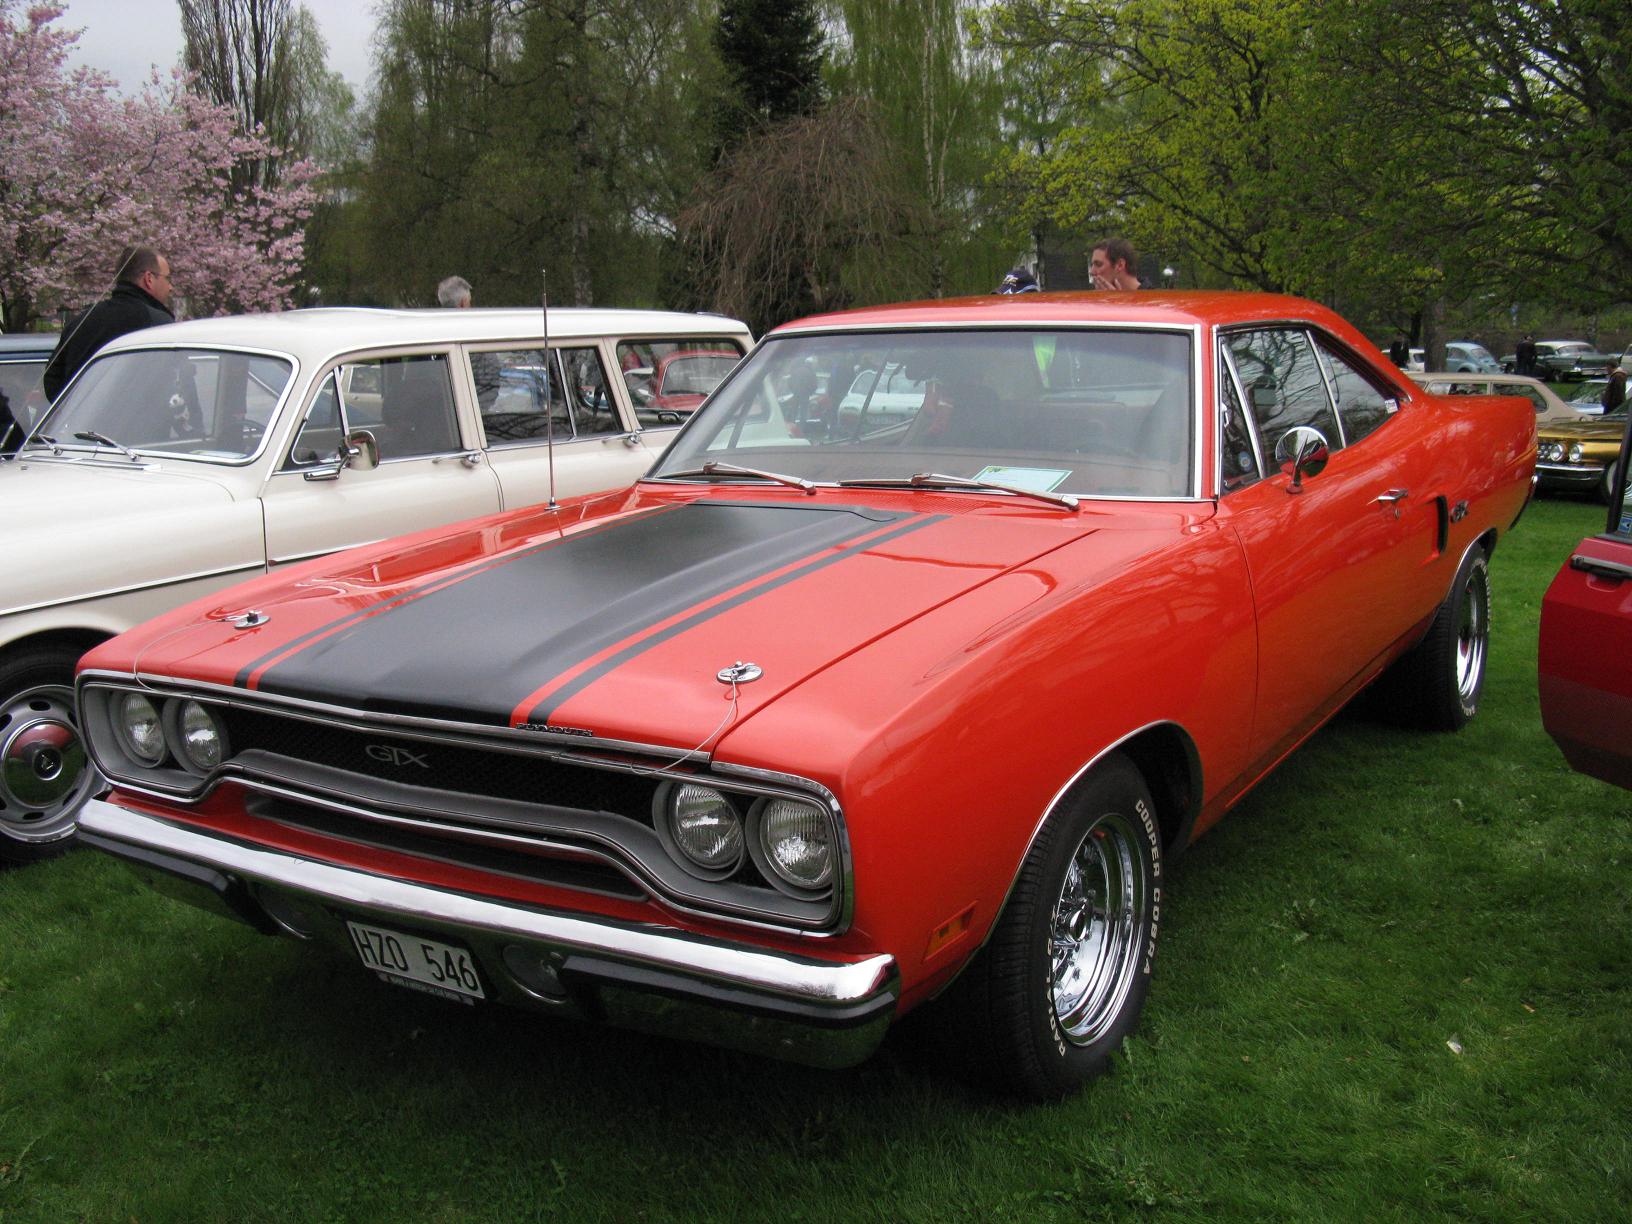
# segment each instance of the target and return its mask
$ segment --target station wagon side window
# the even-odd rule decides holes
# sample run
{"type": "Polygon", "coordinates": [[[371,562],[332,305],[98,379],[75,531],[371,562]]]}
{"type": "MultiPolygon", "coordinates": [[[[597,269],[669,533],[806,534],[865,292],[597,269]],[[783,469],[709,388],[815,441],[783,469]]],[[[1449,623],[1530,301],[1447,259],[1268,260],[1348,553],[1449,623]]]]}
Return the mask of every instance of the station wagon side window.
{"type": "Polygon", "coordinates": [[[376,439],[380,461],[440,455],[461,449],[446,353],[370,359],[342,364],[327,374],[311,404],[284,466],[288,471],[334,460],[343,437],[351,431],[368,430],[376,439]]]}
{"type": "Polygon", "coordinates": [[[1380,388],[1350,362],[1317,339],[1315,347],[1331,384],[1347,445],[1352,444],[1367,436],[1386,421],[1398,408],[1398,401],[1391,392],[1380,388]]]}
{"type": "Polygon", "coordinates": [[[622,340],[616,346],[616,359],[638,421],[642,429],[680,426],[736,365],[743,353],[736,341],[726,338],[687,338],[650,340],[622,340]]]}
{"type": "Polygon", "coordinates": [[[1281,437],[1295,427],[1306,426],[1319,430],[1333,451],[1342,447],[1343,438],[1322,371],[1309,336],[1300,328],[1274,328],[1230,333],[1226,340],[1260,435],[1265,462],[1271,462],[1281,437]]]}
{"type": "Polygon", "coordinates": [[[501,448],[622,432],[622,425],[596,348],[549,349],[533,348],[472,352],[471,364],[487,446],[501,448]]]}

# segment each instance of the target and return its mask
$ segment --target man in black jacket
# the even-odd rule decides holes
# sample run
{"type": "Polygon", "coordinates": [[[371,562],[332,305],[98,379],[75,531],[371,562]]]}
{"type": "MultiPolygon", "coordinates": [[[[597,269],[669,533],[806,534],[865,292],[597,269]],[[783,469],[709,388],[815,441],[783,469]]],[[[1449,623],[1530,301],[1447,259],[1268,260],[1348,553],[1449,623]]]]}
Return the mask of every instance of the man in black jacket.
{"type": "Polygon", "coordinates": [[[108,341],[133,331],[175,320],[169,306],[172,297],[171,270],[168,260],[147,246],[126,247],[120,256],[115,286],[109,296],[69,321],[44,371],[42,382],[47,397],[54,401],[71,378],[108,341]]]}

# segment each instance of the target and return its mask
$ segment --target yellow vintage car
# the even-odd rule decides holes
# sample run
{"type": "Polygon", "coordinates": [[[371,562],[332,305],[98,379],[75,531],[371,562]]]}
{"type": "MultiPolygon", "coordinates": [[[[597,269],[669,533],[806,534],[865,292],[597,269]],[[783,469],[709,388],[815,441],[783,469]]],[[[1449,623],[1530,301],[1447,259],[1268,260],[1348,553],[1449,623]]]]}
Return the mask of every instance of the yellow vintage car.
{"type": "Polygon", "coordinates": [[[1627,411],[1622,411],[1571,421],[1538,424],[1538,446],[1536,470],[1539,488],[1592,492],[1607,503],[1612,489],[1616,462],[1621,450],[1627,424],[1627,411]]]}

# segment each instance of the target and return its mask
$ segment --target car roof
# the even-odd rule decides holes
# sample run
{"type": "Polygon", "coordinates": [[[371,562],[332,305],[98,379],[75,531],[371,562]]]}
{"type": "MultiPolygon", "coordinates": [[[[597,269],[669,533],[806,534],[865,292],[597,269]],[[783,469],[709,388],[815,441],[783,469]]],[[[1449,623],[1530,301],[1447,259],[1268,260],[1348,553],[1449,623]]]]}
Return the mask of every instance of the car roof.
{"type": "Polygon", "coordinates": [[[39,355],[48,356],[55,348],[58,338],[57,333],[9,333],[0,335],[0,358],[16,356],[39,355]]]}
{"type": "MultiPolygon", "coordinates": [[[[155,326],[111,340],[102,353],[154,347],[203,346],[239,346],[284,352],[305,360],[321,360],[328,355],[365,348],[468,342],[538,341],[544,335],[544,322],[538,309],[486,308],[402,310],[366,308],[307,308],[274,313],[224,316],[155,326]]],[[[728,317],[675,312],[596,308],[551,308],[547,321],[550,341],[591,339],[605,335],[653,338],[726,335],[752,340],[746,325],[728,317]]]]}
{"type": "Polygon", "coordinates": [[[1051,292],[1006,295],[992,294],[952,299],[919,301],[816,315],[781,325],[775,333],[820,329],[840,329],[922,325],[967,326],[1081,323],[1129,323],[1137,325],[1225,325],[1278,321],[1315,323],[1363,342],[1368,350],[1376,348],[1335,313],[1311,301],[1288,295],[1238,291],[1143,290],[1051,292]]]}

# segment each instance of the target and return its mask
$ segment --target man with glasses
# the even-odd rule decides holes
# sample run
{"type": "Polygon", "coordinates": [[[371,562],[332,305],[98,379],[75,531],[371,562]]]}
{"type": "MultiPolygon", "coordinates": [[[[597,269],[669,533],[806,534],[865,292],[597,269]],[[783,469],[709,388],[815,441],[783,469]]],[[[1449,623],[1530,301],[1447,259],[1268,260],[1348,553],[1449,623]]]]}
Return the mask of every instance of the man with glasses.
{"type": "Polygon", "coordinates": [[[73,376],[105,343],[121,335],[147,327],[175,321],[169,306],[172,298],[171,268],[168,260],[148,246],[130,246],[122,251],[116,267],[115,285],[109,296],[70,320],[48,362],[42,380],[45,393],[53,402],[73,376]]]}

